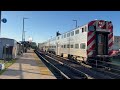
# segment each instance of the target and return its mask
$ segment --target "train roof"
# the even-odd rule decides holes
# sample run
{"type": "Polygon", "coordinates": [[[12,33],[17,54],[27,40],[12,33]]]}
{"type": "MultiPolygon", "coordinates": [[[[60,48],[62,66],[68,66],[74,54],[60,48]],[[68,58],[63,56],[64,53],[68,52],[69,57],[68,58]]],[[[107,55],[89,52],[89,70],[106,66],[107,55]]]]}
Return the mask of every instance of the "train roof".
{"type": "MultiPolygon", "coordinates": [[[[74,30],[76,30],[82,27],[83,26],[88,25],[86,24],[79,26],[76,28],[70,30],[63,33],[60,33],[61,35],[56,36],[50,39],[53,39],[66,33],[70,32],[74,30]]],[[[48,39],[48,41],[49,41],[49,40],[48,39]]]]}
{"type": "MultiPolygon", "coordinates": [[[[98,19],[100,20],[94,19],[96,20],[92,20],[87,23],[87,24],[82,24],[84,25],[79,26],[76,28],[70,30],[63,33],[60,33],[61,35],[56,36],[42,43],[46,43],[48,41],[52,39],[56,39],[54,38],[61,36],[66,33],[71,32],[71,31],[76,30],[88,24],[92,22],[99,21],[106,21],[108,20],[102,20],[98,19]]],[[[107,21],[109,22],[111,22],[111,21],[107,21]]]]}
{"type": "MultiPolygon", "coordinates": [[[[96,21],[107,21],[105,20],[99,20],[95,19],[97,20],[92,20],[87,23],[87,24],[82,24],[84,25],[79,26],[76,28],[70,30],[63,33],[60,34],[62,35],[66,33],[70,32],[74,30],[76,30],[88,24],[91,22],[96,21]]],[[[111,22],[110,20],[109,22],[111,22]]],[[[56,35],[55,37],[57,37],[56,35]]],[[[60,35],[59,34],[59,36],[60,36],[60,35]]]]}

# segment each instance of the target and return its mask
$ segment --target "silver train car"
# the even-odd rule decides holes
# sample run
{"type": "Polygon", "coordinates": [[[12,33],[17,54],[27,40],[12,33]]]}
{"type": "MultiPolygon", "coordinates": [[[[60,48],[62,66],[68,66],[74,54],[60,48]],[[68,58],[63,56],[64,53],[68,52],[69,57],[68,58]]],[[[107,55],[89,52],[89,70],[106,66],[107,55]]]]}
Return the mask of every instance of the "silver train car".
{"type": "Polygon", "coordinates": [[[41,43],[38,44],[38,48],[43,51],[44,51],[56,54],[57,55],[59,55],[63,57],[69,57],[78,60],[86,61],[90,59],[97,59],[95,58],[102,60],[109,60],[109,59],[111,56],[113,49],[113,26],[111,21],[99,20],[93,20],[84,25],[80,27],[78,27],[70,31],[66,32],[62,34],[57,35],[56,37],[52,38],[45,42],[41,43]]]}

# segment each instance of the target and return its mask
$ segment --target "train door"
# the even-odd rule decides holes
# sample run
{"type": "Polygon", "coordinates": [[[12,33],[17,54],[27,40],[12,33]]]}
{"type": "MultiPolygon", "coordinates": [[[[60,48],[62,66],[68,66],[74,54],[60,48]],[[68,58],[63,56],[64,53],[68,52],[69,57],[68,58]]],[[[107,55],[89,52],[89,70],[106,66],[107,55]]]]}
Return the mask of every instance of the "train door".
{"type": "Polygon", "coordinates": [[[108,33],[105,33],[97,32],[96,37],[97,37],[96,40],[97,38],[96,42],[97,50],[97,55],[108,55],[108,33]]]}
{"type": "Polygon", "coordinates": [[[60,44],[58,42],[56,46],[57,46],[57,55],[60,55],[60,44]]]}

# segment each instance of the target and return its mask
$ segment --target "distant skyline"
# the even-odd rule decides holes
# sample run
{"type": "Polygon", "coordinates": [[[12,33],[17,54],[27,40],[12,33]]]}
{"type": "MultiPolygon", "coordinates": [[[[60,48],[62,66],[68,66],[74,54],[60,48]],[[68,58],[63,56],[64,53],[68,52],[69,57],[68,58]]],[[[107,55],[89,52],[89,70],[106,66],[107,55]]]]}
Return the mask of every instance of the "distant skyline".
{"type": "Polygon", "coordinates": [[[120,22],[119,18],[120,14],[120,11],[2,11],[2,18],[6,18],[7,19],[7,23],[1,23],[1,35],[2,37],[16,39],[14,40],[21,41],[22,39],[23,21],[23,17],[30,18],[25,20],[25,39],[28,40],[31,36],[33,40],[33,41],[39,43],[41,43],[51,38],[51,36],[54,37],[56,36],[56,32],[58,31],[61,33],[67,32],[68,31],[74,29],[76,25],[74,20],[77,20],[78,23],[76,24],[79,26],[81,26],[88,23],[90,21],[96,19],[112,21],[113,25],[114,33],[114,35],[120,36],[120,22]]]}

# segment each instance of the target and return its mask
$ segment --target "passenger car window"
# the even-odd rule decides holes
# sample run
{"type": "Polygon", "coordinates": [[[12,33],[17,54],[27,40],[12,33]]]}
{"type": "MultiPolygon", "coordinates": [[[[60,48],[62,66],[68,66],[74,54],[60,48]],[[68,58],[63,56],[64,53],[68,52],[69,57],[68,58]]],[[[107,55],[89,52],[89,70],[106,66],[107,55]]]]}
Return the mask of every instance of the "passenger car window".
{"type": "Polygon", "coordinates": [[[76,29],[75,34],[79,34],[79,30],[77,30],[76,29]]]}
{"type": "Polygon", "coordinates": [[[85,49],[86,47],[85,43],[81,43],[80,46],[81,49],[85,49]]]}
{"type": "Polygon", "coordinates": [[[64,38],[66,38],[66,34],[64,34],[64,38]]]}
{"type": "Polygon", "coordinates": [[[72,37],[74,35],[74,31],[72,31],[71,34],[72,37]]]}
{"type": "Polygon", "coordinates": [[[70,35],[70,33],[67,33],[67,37],[71,36],[70,35]]]}
{"type": "Polygon", "coordinates": [[[71,45],[71,48],[73,48],[73,45],[71,45]]]}
{"type": "Polygon", "coordinates": [[[78,49],[79,48],[79,44],[75,44],[75,48],[78,49]]]}

